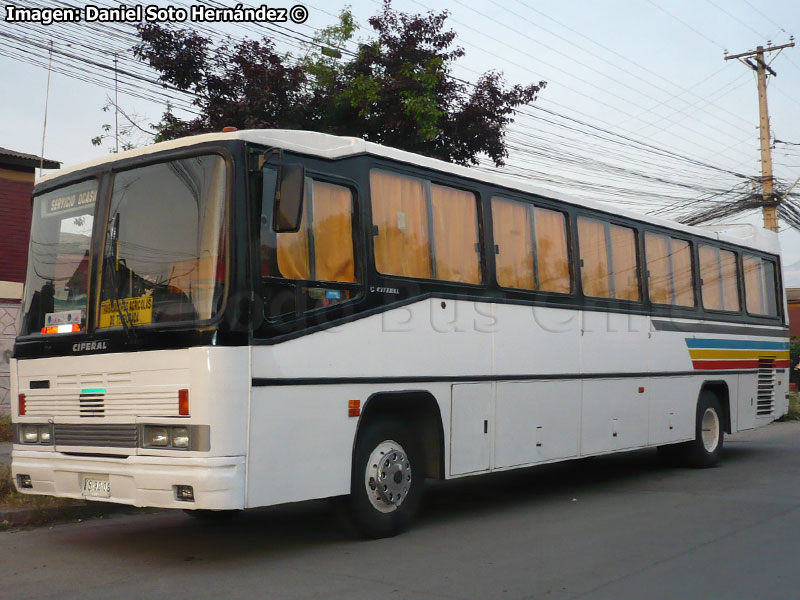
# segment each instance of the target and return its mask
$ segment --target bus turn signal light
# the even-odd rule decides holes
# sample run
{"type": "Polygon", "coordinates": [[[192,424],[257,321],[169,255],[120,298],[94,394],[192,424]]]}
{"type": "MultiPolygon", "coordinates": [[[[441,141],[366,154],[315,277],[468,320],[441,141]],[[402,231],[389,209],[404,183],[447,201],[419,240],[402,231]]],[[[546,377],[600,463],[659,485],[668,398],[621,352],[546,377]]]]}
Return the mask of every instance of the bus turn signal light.
{"type": "Polygon", "coordinates": [[[178,393],[179,407],[179,415],[184,416],[189,416],[189,389],[180,389],[178,393]]]}
{"type": "Polygon", "coordinates": [[[348,400],[348,417],[358,417],[361,411],[360,406],[360,399],[348,400]]]}
{"type": "Polygon", "coordinates": [[[64,324],[52,326],[46,326],[41,329],[41,334],[45,335],[49,334],[66,333],[73,333],[81,331],[81,326],[77,322],[72,324],[64,324]]]}
{"type": "Polygon", "coordinates": [[[22,416],[26,415],[26,397],[24,393],[20,393],[18,397],[18,416],[22,416]]]}

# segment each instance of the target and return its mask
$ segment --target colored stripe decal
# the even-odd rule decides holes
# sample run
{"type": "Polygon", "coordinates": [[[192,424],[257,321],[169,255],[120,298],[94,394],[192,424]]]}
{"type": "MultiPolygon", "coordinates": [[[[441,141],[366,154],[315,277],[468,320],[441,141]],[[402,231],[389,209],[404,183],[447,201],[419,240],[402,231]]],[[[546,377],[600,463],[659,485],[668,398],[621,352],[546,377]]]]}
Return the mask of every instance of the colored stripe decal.
{"type": "Polygon", "coordinates": [[[701,349],[689,350],[690,355],[692,359],[757,359],[761,358],[784,359],[789,359],[789,351],[777,351],[738,350],[701,349]]]}
{"type": "Polygon", "coordinates": [[[698,348],[707,349],[711,348],[734,349],[775,350],[789,350],[789,342],[773,342],[767,341],[745,340],[713,339],[686,338],[686,343],[688,348],[698,348]]]}
{"type": "Polygon", "coordinates": [[[765,365],[759,361],[772,361],[771,369],[778,369],[789,368],[790,359],[789,352],[789,343],[753,340],[731,339],[712,339],[684,338],[695,370],[711,371],[739,369],[755,370],[765,365]]]}
{"type": "MultiPolygon", "coordinates": [[[[759,360],[693,360],[693,366],[695,370],[725,370],[748,369],[759,369],[759,360]]],[[[789,364],[789,360],[779,360],[774,363],[775,369],[784,368],[788,368],[789,364]]]]}

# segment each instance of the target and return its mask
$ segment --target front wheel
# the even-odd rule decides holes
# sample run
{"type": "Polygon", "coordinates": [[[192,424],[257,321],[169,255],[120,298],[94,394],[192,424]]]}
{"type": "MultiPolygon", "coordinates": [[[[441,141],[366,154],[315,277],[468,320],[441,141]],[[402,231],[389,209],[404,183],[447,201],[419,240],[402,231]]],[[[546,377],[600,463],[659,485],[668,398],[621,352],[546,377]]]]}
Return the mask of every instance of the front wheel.
{"type": "Polygon", "coordinates": [[[416,436],[402,423],[394,420],[383,419],[371,422],[359,433],[353,463],[351,482],[351,492],[348,498],[348,511],[353,522],[360,533],[366,537],[375,538],[391,537],[405,530],[411,522],[420,502],[424,477],[424,465],[423,454],[416,436]]]}

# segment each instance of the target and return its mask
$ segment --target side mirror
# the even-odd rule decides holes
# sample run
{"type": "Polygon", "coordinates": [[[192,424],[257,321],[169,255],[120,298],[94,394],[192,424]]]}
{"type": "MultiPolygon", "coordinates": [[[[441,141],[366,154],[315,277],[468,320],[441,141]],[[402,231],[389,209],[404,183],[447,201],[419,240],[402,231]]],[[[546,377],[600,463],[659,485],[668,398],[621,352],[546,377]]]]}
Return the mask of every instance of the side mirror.
{"type": "Polygon", "coordinates": [[[305,170],[302,164],[290,163],[281,165],[278,176],[279,180],[276,190],[274,201],[273,224],[273,230],[278,233],[298,232],[302,218],[305,178],[305,170]]]}

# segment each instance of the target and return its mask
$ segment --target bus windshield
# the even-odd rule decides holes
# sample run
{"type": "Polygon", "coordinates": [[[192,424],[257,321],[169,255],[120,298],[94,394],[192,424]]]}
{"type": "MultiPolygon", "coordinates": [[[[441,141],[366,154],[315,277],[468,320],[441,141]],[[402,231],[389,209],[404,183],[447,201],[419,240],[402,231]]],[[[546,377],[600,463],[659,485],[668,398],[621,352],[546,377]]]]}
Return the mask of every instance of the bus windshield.
{"type": "Polygon", "coordinates": [[[106,328],[127,325],[145,325],[170,322],[204,320],[211,318],[219,309],[224,291],[224,238],[225,160],[219,155],[206,155],[152,165],[119,173],[114,178],[102,269],[102,282],[98,328],[106,328]]]}
{"type": "Polygon", "coordinates": [[[92,179],[37,196],[34,200],[27,275],[25,287],[23,334],[38,333],[48,327],[53,327],[57,331],[80,331],[86,324],[89,276],[90,249],[98,184],[97,180],[92,179]]]}
{"type": "Polygon", "coordinates": [[[211,319],[221,308],[225,287],[224,225],[226,186],[226,162],[220,155],[204,155],[122,171],[113,176],[109,215],[101,260],[91,261],[92,240],[98,182],[93,179],[35,197],[22,335],[84,331],[87,324],[90,269],[99,273],[102,281],[96,325],[98,329],[211,319]]]}

